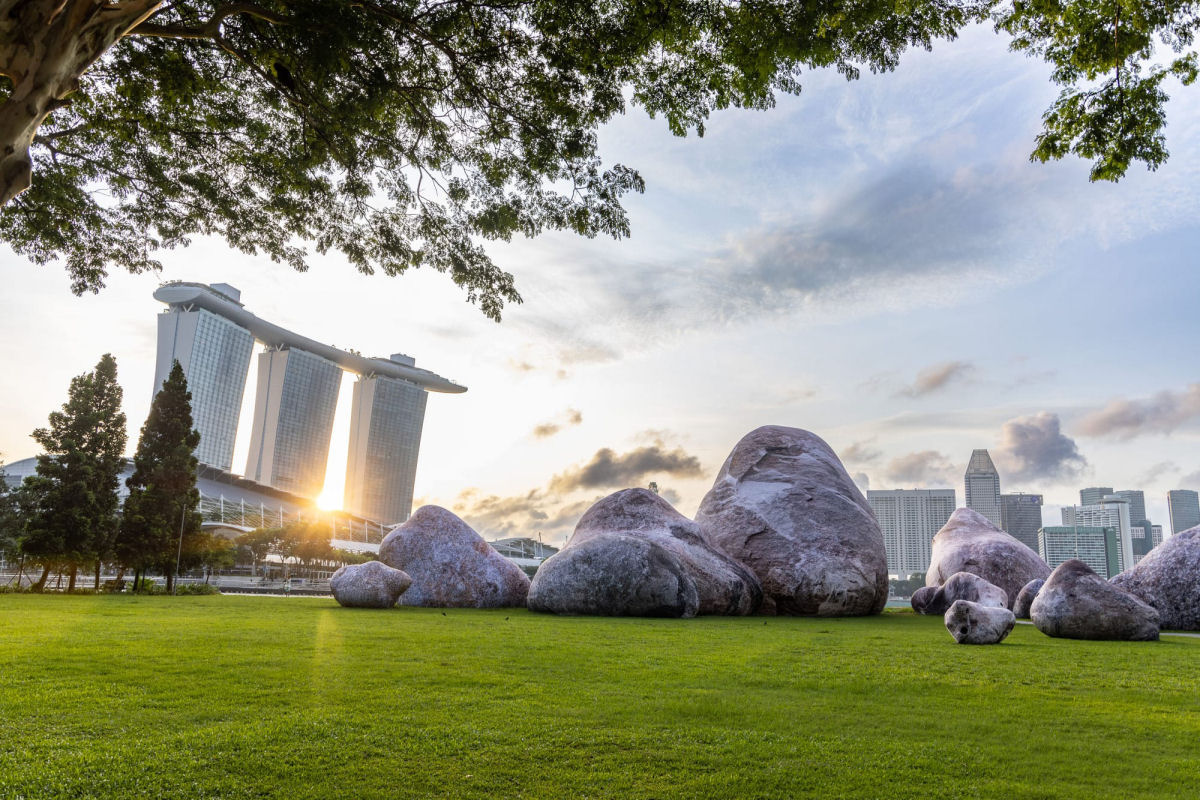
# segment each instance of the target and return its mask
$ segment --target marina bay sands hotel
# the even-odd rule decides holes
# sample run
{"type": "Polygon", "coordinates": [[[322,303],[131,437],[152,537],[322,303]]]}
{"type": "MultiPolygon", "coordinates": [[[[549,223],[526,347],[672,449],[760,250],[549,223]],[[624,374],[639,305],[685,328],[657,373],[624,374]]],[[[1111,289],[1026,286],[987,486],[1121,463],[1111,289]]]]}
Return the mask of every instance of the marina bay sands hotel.
{"type": "Polygon", "coordinates": [[[162,285],[153,296],[169,306],[159,317],[155,391],[159,389],[177,359],[184,370],[192,397],[194,424],[202,436],[196,455],[202,464],[231,473],[235,440],[251,355],[256,341],[265,345],[257,364],[258,378],[245,479],[313,499],[322,489],[343,370],[355,373],[344,501],[344,510],[386,524],[402,522],[409,516],[428,391],[461,394],[466,388],[415,365],[414,359],[401,353],[386,359],[365,357],[311,340],[261,319],[244,309],[238,290],[229,285],[176,282],[162,285]]]}

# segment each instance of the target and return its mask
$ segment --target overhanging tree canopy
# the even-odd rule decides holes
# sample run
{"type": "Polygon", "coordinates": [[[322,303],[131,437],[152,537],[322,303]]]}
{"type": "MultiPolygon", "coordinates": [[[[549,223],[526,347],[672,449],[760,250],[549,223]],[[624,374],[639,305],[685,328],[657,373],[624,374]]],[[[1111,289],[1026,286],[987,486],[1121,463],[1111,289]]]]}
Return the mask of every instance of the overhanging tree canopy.
{"type": "Polygon", "coordinates": [[[448,273],[489,316],[497,319],[505,302],[520,302],[512,278],[489,259],[479,242],[556,229],[621,237],[630,230],[620,197],[644,187],[639,174],[625,165],[604,166],[597,152],[597,128],[632,103],[664,117],[673,133],[700,131],[713,108],[771,106],[774,92],[798,93],[801,69],[832,66],[851,79],[862,69],[891,70],[906,47],[925,46],[993,13],[998,27],[1015,34],[1015,46],[1046,57],[1067,89],[1049,113],[1034,157],[1055,159],[1072,152],[1096,161],[1093,177],[1116,179],[1134,159],[1155,167],[1167,157],[1162,137],[1165,68],[1149,68],[1157,35],[1181,52],[1168,70],[1189,82],[1197,73],[1190,49],[1197,18],[1194,6],[1117,0],[1099,3],[972,0],[816,0],[677,0],[643,3],[626,0],[262,0],[250,3],[191,0],[0,0],[0,71],[12,83],[0,110],[0,237],[37,262],[64,259],[77,292],[100,288],[109,264],[135,271],[158,268],[155,250],[183,245],[194,235],[218,235],[242,251],[306,268],[306,242],[319,252],[340,251],[361,271],[396,274],[423,264],[448,273]]]}

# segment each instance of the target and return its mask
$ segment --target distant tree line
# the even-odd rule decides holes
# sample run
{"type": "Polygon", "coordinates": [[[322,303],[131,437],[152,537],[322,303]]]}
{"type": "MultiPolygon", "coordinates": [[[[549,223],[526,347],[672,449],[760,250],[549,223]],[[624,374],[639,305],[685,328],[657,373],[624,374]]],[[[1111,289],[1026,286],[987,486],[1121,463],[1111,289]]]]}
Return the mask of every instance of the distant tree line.
{"type": "Polygon", "coordinates": [[[925,573],[915,573],[910,575],[907,580],[891,579],[889,582],[890,595],[898,597],[911,597],[913,593],[925,585],[926,578],[925,573]]]}
{"type": "Polygon", "coordinates": [[[297,561],[307,570],[316,564],[363,560],[360,555],[332,549],[331,532],[314,523],[294,523],[284,527],[254,531],[235,541],[202,530],[195,451],[201,437],[193,426],[190,394],[182,367],[177,361],[153,401],[137,445],[123,509],[120,502],[120,475],[125,464],[126,424],[115,358],[106,353],[93,370],[72,379],[66,403],[32,436],[45,450],[38,458],[36,473],[11,490],[0,471],[0,555],[17,566],[17,582],[26,571],[38,576],[31,588],[43,591],[52,572],[67,575],[67,591],[75,590],[79,570],[91,569],[99,589],[102,564],[117,565],[119,578],[132,571],[135,588],[141,586],[150,572],[166,576],[168,590],[172,590],[178,572],[204,568],[207,574],[234,565],[239,545],[246,547],[256,564],[270,552],[297,561]]]}

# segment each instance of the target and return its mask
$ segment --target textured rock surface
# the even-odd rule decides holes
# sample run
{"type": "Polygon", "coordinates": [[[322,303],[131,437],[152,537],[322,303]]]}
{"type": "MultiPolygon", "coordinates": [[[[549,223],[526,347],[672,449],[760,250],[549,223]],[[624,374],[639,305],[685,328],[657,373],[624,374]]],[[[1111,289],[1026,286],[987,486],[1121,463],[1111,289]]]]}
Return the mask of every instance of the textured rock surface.
{"type": "Polygon", "coordinates": [[[467,607],[482,608],[524,606],[530,581],[518,566],[500,555],[463,521],[446,509],[436,506],[424,506],[386,536],[380,546],[379,557],[385,564],[405,571],[411,576],[412,585],[401,597],[399,604],[430,607],[467,607]]]}
{"type": "Polygon", "coordinates": [[[568,614],[591,614],[621,616],[693,616],[697,614],[754,614],[762,601],[762,590],[753,572],[703,539],[696,523],[679,514],[666,500],[645,489],[626,489],[599,500],[583,516],[565,547],[541,566],[530,587],[529,606],[532,610],[568,614]]]}
{"type": "Polygon", "coordinates": [[[1040,590],[1031,607],[1031,618],[1037,629],[1050,636],[1062,638],[1141,641],[1159,639],[1158,613],[1155,609],[1100,577],[1083,562],[1077,559],[1070,559],[1057,567],[1040,590]]]}
{"type": "Polygon", "coordinates": [[[1008,608],[1008,598],[1004,590],[972,573],[960,572],[951,576],[943,585],[932,592],[925,601],[925,606],[921,613],[929,615],[944,614],[958,599],[986,606],[1008,608]]]}
{"type": "Polygon", "coordinates": [[[378,561],[372,561],[361,564],[342,566],[329,579],[330,587],[336,601],[344,607],[389,608],[395,605],[398,599],[409,587],[412,581],[408,574],[378,561]]]}
{"type": "Polygon", "coordinates": [[[987,519],[971,509],[959,508],[952,515],[946,524],[933,538],[930,566],[926,574],[926,583],[930,586],[940,586],[956,572],[970,572],[1003,589],[1011,606],[1022,588],[1031,580],[1049,577],[1050,569],[1037,553],[1013,537],[997,528],[987,519]]]}
{"type": "Polygon", "coordinates": [[[1018,594],[1017,598],[1013,605],[1013,612],[1017,619],[1029,619],[1031,605],[1045,583],[1045,579],[1035,579],[1026,584],[1018,594]]]}
{"type": "Polygon", "coordinates": [[[1145,556],[1137,565],[1111,579],[1114,585],[1136,596],[1156,609],[1159,613],[1161,626],[1167,629],[1200,631],[1200,526],[1171,536],[1145,556]]]}
{"type": "Polygon", "coordinates": [[[960,599],[952,604],[944,615],[944,622],[947,629],[959,644],[997,644],[1007,637],[1015,625],[1015,615],[1004,606],[991,606],[960,599]]]}
{"type": "Polygon", "coordinates": [[[922,614],[930,613],[929,606],[937,594],[939,587],[934,587],[926,586],[920,588],[911,595],[910,604],[915,611],[922,614]]]}
{"type": "Polygon", "coordinates": [[[829,446],[816,435],[800,429],[768,425],[750,432],[735,446],[702,503],[696,518],[706,539],[746,565],[758,576],[764,592],[763,611],[768,613],[833,616],[879,614],[888,599],[888,577],[885,548],[880,528],[867,502],[829,446]]]}

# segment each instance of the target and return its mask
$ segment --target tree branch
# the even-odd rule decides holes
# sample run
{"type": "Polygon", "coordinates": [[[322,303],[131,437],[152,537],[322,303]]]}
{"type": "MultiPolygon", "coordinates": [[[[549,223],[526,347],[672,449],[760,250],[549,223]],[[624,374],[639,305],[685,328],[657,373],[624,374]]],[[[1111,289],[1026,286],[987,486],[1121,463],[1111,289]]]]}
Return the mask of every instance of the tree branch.
{"type": "Polygon", "coordinates": [[[275,24],[288,24],[289,18],[251,3],[230,3],[217,8],[212,17],[199,27],[169,24],[159,24],[144,22],[132,30],[129,35],[157,38],[207,40],[217,40],[221,34],[221,26],[227,18],[243,14],[275,24]]]}

